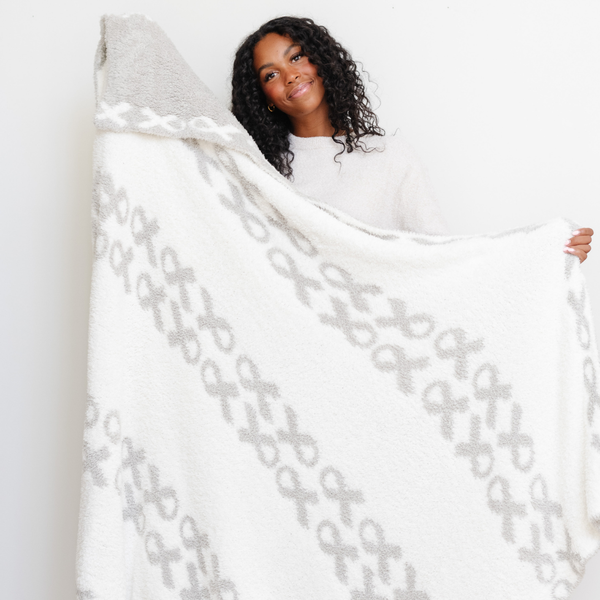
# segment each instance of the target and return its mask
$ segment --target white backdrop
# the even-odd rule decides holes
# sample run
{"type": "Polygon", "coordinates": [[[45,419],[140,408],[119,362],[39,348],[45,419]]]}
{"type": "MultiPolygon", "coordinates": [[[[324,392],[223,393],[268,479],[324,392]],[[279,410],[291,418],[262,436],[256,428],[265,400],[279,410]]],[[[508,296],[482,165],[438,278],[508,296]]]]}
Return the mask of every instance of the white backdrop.
{"type": "MultiPolygon", "coordinates": [[[[598,337],[600,332],[600,7],[598,0],[398,0],[361,2],[306,0],[302,5],[280,1],[205,0],[57,0],[21,0],[0,5],[0,108],[2,157],[0,238],[2,374],[1,464],[0,597],[12,600],[63,600],[75,597],[74,572],[86,383],[87,324],[91,262],[90,206],[93,99],[92,67],[101,14],[143,12],[158,22],[196,72],[220,98],[227,101],[232,56],[241,39],[266,20],[284,14],[309,16],[327,27],[365,67],[378,86],[378,113],[386,130],[401,129],[427,165],[444,214],[454,233],[480,233],[527,225],[563,215],[597,231],[594,249],[582,267],[587,277],[598,337]]],[[[600,557],[596,555],[572,600],[598,600],[600,588],[600,557]]]]}

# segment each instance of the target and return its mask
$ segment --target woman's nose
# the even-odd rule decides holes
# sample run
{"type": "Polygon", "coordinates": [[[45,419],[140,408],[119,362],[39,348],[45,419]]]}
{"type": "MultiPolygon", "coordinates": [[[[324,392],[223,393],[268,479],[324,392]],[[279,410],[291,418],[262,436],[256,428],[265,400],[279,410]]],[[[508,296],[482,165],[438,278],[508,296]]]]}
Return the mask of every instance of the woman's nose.
{"type": "Polygon", "coordinates": [[[300,76],[300,75],[298,72],[294,71],[287,75],[287,78],[288,84],[294,83],[300,76]]]}

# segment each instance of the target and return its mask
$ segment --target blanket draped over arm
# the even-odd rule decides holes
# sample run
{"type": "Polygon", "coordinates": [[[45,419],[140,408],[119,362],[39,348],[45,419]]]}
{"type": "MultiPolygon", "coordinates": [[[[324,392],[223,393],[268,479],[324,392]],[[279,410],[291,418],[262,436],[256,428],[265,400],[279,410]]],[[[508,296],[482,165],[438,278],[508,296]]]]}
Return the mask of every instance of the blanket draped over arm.
{"type": "Polygon", "coordinates": [[[76,589],[80,600],[567,600],[583,576],[586,563],[600,548],[600,367],[588,292],[578,258],[561,251],[576,224],[563,218],[512,230],[476,235],[437,236],[375,228],[299,193],[264,158],[246,131],[195,75],[160,28],[145,16],[104,17],[96,64],[97,110],[92,213],[94,254],[89,329],[89,383],[84,434],[76,589]]]}

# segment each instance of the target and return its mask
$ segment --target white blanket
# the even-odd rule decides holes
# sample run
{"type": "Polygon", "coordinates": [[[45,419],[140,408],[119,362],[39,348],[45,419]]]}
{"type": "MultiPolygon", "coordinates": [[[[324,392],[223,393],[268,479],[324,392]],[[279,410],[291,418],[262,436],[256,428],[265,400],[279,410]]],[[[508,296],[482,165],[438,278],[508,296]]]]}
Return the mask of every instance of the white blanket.
{"type": "Polygon", "coordinates": [[[89,393],[85,425],[77,568],[78,600],[559,600],[567,598],[583,576],[585,564],[600,546],[600,368],[586,283],[577,258],[561,251],[576,224],[562,218],[514,230],[478,235],[435,236],[374,228],[299,193],[263,159],[252,139],[191,71],[159,27],[144,16],[104,17],[97,59],[97,102],[93,205],[94,260],[89,331],[89,393]]]}

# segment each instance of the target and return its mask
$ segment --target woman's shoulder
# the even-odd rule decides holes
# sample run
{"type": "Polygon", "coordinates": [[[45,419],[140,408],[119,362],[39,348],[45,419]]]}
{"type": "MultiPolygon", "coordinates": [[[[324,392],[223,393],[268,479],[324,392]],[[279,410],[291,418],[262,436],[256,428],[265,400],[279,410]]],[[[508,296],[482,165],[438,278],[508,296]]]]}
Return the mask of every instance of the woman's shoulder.
{"type": "Polygon", "coordinates": [[[397,131],[391,134],[387,133],[381,136],[369,136],[370,140],[377,144],[379,148],[384,150],[389,154],[404,156],[406,157],[415,155],[415,149],[401,132],[397,131]]]}
{"type": "Polygon", "coordinates": [[[403,165],[408,166],[421,163],[417,154],[411,143],[407,140],[403,134],[396,132],[392,134],[385,134],[381,136],[373,135],[369,135],[362,138],[367,149],[367,154],[379,156],[378,162],[386,163],[391,167],[397,169],[403,165]]]}

